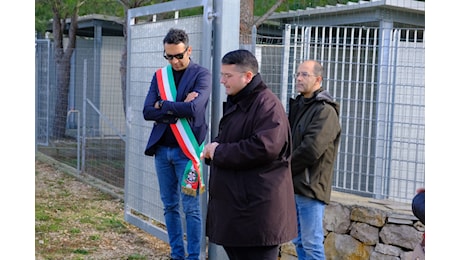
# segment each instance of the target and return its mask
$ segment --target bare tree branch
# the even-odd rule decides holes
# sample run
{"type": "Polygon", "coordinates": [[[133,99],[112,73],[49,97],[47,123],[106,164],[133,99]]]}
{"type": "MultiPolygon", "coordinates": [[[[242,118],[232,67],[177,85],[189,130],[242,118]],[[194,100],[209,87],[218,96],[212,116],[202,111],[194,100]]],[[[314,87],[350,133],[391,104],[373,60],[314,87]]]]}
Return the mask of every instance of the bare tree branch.
{"type": "Polygon", "coordinates": [[[286,0],[278,0],[267,12],[256,20],[254,24],[257,27],[255,28],[259,27],[272,13],[286,0]]]}

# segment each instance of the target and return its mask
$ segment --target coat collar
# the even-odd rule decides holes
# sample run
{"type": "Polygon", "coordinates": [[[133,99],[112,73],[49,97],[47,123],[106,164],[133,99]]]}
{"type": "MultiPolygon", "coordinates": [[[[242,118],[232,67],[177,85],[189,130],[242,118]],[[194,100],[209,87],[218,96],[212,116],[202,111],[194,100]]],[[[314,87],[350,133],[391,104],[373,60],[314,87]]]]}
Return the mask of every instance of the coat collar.
{"type": "Polygon", "coordinates": [[[262,79],[260,74],[258,72],[253,78],[240,92],[233,96],[227,96],[227,102],[224,103],[224,112],[230,112],[235,110],[237,105],[244,111],[248,111],[252,103],[252,99],[250,97],[259,92],[267,88],[262,79]]]}

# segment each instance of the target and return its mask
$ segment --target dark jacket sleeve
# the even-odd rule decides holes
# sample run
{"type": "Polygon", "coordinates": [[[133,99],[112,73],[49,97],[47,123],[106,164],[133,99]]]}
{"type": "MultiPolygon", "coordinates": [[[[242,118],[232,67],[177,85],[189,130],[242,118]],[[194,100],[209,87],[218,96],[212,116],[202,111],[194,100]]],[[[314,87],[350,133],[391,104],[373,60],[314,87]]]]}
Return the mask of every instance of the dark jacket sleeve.
{"type": "Polygon", "coordinates": [[[286,139],[289,135],[289,129],[286,115],[283,108],[277,105],[272,95],[270,99],[263,99],[255,101],[258,105],[258,108],[254,108],[249,111],[249,120],[241,119],[251,124],[244,126],[238,124],[241,122],[233,122],[231,126],[226,127],[229,132],[226,136],[237,134],[233,129],[243,128],[241,138],[235,138],[236,141],[221,140],[216,137],[216,142],[220,142],[215,151],[213,163],[217,166],[228,169],[241,170],[247,170],[271,164],[275,160],[279,158],[281,152],[286,145],[286,139]]]}
{"type": "MultiPolygon", "coordinates": [[[[143,115],[145,120],[152,120],[161,123],[175,123],[178,118],[201,118],[197,115],[201,113],[205,113],[207,103],[210,96],[211,88],[210,84],[211,80],[211,75],[209,71],[192,63],[185,73],[181,81],[177,95],[176,101],[164,101],[161,109],[156,109],[154,105],[156,101],[161,100],[157,82],[156,75],[153,76],[147,96],[144,103],[143,115]],[[191,102],[183,102],[188,93],[196,91],[199,95],[191,102]]],[[[197,122],[199,125],[205,122],[197,122]]]]}
{"type": "Polygon", "coordinates": [[[303,139],[301,145],[293,151],[291,163],[292,173],[300,173],[310,166],[315,164],[315,163],[324,153],[328,147],[336,138],[340,130],[339,122],[337,112],[331,105],[322,102],[315,110],[313,117],[310,122],[304,122],[298,125],[297,131],[302,131],[303,139]]]}
{"type": "Polygon", "coordinates": [[[153,75],[150,87],[144,102],[143,115],[145,120],[150,121],[154,121],[153,127],[144,153],[151,156],[155,154],[156,146],[158,142],[168,127],[169,124],[176,123],[179,118],[186,118],[198,142],[201,143],[205,140],[208,128],[206,120],[206,109],[211,90],[211,74],[207,69],[191,62],[185,71],[177,90],[176,101],[163,101],[163,105],[160,109],[156,109],[154,105],[161,97],[158,89],[157,76],[153,75]],[[187,94],[194,91],[199,94],[192,102],[184,102],[187,94]]]}
{"type": "Polygon", "coordinates": [[[150,86],[146,97],[144,102],[143,115],[145,120],[150,121],[155,121],[159,123],[173,123],[178,120],[174,116],[166,114],[160,109],[155,109],[154,104],[161,99],[158,87],[156,75],[155,73],[152,78],[150,86]]]}
{"type": "Polygon", "coordinates": [[[180,92],[181,96],[177,98],[177,102],[164,101],[162,109],[168,114],[180,118],[192,118],[190,117],[198,118],[200,113],[205,113],[207,103],[210,96],[211,88],[210,84],[211,80],[211,76],[210,72],[202,68],[197,68],[190,71],[186,72],[187,73],[181,81],[181,83],[187,84],[184,91],[180,92]],[[191,102],[183,102],[189,92],[197,92],[199,95],[191,102]]]}

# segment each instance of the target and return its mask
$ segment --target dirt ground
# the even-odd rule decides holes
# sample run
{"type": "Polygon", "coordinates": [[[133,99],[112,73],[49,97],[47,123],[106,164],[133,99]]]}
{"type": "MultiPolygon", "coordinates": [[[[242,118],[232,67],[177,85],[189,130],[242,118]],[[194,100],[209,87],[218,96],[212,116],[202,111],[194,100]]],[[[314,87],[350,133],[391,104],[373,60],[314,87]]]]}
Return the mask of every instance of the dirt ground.
{"type": "Polygon", "coordinates": [[[169,249],[168,244],[124,221],[123,216],[124,211],[123,202],[103,193],[97,189],[66,174],[46,163],[36,160],[35,166],[35,256],[37,260],[52,259],[156,259],[160,260],[168,259],[169,249]]]}

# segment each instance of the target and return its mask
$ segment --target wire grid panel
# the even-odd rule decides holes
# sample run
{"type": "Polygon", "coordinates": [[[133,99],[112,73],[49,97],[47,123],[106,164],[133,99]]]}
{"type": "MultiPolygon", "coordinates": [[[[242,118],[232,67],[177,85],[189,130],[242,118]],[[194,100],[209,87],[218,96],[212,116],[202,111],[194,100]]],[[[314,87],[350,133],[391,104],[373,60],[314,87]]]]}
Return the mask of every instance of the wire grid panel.
{"type": "Polygon", "coordinates": [[[189,36],[190,45],[193,46],[192,60],[200,64],[201,51],[202,16],[182,18],[177,20],[168,20],[155,23],[147,23],[130,26],[131,34],[128,51],[130,57],[129,68],[128,115],[128,124],[129,132],[127,144],[127,150],[125,178],[125,211],[137,225],[145,225],[144,230],[154,233],[154,235],[164,240],[167,238],[152,230],[156,230],[156,223],[164,224],[163,207],[159,193],[159,187],[155,171],[154,158],[143,154],[154,122],[144,120],[142,111],[145,97],[147,93],[154,73],[158,69],[168,64],[163,55],[163,38],[171,28],[177,28],[184,29],[189,36]],[[144,222],[138,222],[144,217],[144,222]],[[136,216],[141,216],[135,221],[136,216]]]}
{"type": "Polygon", "coordinates": [[[47,39],[45,40],[36,40],[35,49],[36,50],[35,55],[36,67],[35,65],[36,95],[36,145],[42,145],[47,146],[49,143],[50,111],[50,102],[49,104],[50,92],[51,61],[52,52],[51,41],[47,39]]]}
{"type": "MultiPolygon", "coordinates": [[[[289,71],[288,75],[292,75],[301,61],[308,59],[316,59],[323,65],[325,73],[323,83],[323,87],[329,90],[340,104],[342,132],[338,156],[335,167],[333,187],[337,190],[380,199],[388,199],[409,203],[418,187],[424,186],[424,128],[424,67],[424,30],[408,29],[384,29],[365,27],[325,27],[291,26],[285,26],[289,32],[285,41],[285,46],[289,71]]],[[[295,97],[295,77],[289,76],[287,88],[291,97],[295,97]]]]}

